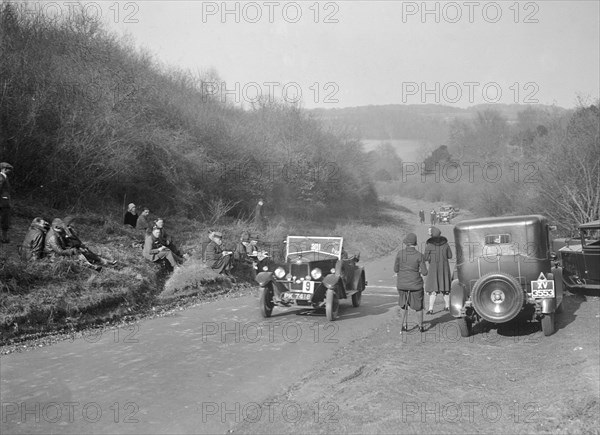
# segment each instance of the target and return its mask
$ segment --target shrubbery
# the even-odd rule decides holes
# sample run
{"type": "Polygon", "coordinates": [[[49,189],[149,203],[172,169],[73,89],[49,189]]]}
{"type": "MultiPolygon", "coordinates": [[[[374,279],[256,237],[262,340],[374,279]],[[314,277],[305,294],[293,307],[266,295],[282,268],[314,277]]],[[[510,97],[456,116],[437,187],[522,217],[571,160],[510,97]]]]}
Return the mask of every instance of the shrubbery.
{"type": "Polygon", "coordinates": [[[294,214],[301,212],[311,216],[323,211],[354,212],[373,204],[375,198],[370,176],[360,144],[331,134],[299,108],[276,102],[261,103],[246,111],[221,102],[220,96],[203,94],[202,81],[218,81],[214,73],[197,76],[184,71],[162,67],[148,54],[136,50],[132,43],[107,32],[101,23],[74,13],[57,21],[7,5],[0,6],[1,100],[0,158],[15,165],[14,187],[21,197],[27,195],[52,207],[94,208],[98,203],[115,208],[132,201],[160,211],[204,218],[209,204],[218,199],[235,204],[231,214],[249,215],[259,197],[264,197],[273,214],[294,214]]]}
{"type": "Polygon", "coordinates": [[[474,120],[453,122],[448,147],[450,154],[437,158],[432,154],[423,166],[406,166],[399,182],[379,184],[378,191],[383,194],[405,195],[436,202],[441,201],[467,208],[479,216],[497,216],[515,214],[545,214],[565,232],[569,232],[580,223],[598,219],[600,206],[600,111],[597,104],[586,106],[582,104],[576,110],[565,113],[530,108],[520,113],[516,123],[510,124],[496,112],[484,111],[474,120]]]}

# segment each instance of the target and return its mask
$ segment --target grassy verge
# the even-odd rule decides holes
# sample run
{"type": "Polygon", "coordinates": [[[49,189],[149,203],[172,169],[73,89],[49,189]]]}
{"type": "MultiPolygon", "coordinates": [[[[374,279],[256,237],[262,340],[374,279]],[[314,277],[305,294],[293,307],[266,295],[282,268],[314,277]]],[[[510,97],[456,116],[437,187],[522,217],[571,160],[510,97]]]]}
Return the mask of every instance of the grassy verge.
{"type": "MultiPolygon", "coordinates": [[[[33,217],[42,216],[48,219],[65,214],[56,210],[19,207],[11,232],[12,244],[0,246],[0,346],[57,332],[71,333],[90,326],[108,324],[149,314],[161,309],[209,300],[222,296],[247,291],[253,287],[249,272],[239,271],[236,283],[216,274],[201,261],[203,247],[207,242],[208,225],[202,222],[183,218],[168,219],[167,227],[182,251],[186,252],[191,256],[176,273],[170,274],[160,267],[145,260],[142,256],[140,243],[143,237],[139,232],[124,226],[116,219],[95,214],[78,215],[76,224],[83,241],[94,251],[104,256],[118,261],[117,267],[106,267],[99,273],[68,259],[52,262],[25,263],[18,257],[17,250],[33,217]]],[[[401,238],[400,229],[404,222],[403,215],[407,210],[389,203],[381,203],[378,209],[360,219],[348,219],[332,218],[320,221],[301,221],[277,217],[261,234],[261,241],[277,255],[287,234],[344,236],[346,249],[350,253],[360,252],[363,260],[373,259],[396,249],[401,238]]],[[[232,249],[243,232],[256,232],[251,223],[238,220],[209,226],[223,231],[226,249],[232,249]]]]}

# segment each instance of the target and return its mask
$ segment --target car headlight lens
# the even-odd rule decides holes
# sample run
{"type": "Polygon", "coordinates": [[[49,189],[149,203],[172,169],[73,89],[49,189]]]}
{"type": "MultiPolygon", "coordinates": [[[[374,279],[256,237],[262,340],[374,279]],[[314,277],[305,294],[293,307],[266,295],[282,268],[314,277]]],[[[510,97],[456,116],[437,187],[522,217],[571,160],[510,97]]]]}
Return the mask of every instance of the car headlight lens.
{"type": "Polygon", "coordinates": [[[315,268],[311,270],[311,277],[316,280],[321,278],[322,276],[322,272],[320,268],[315,268]]]}
{"type": "Polygon", "coordinates": [[[279,267],[275,269],[274,273],[276,277],[276,278],[280,279],[284,278],[286,274],[285,270],[281,267],[279,267]]]}
{"type": "Polygon", "coordinates": [[[263,266],[262,270],[264,271],[268,271],[268,266],[263,266]]]}

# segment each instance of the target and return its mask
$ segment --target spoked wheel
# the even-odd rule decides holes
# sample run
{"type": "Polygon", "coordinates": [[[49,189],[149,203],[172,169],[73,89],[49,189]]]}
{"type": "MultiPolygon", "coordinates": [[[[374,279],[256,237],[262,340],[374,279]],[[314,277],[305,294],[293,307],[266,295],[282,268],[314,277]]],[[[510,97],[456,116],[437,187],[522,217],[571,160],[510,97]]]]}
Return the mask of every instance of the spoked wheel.
{"type": "Polygon", "coordinates": [[[334,321],[338,316],[339,304],[339,300],[335,289],[328,289],[326,295],[326,316],[329,321],[334,321]]]}
{"type": "Polygon", "coordinates": [[[262,316],[266,318],[271,317],[272,311],[275,305],[273,301],[274,292],[272,282],[261,288],[260,299],[259,304],[260,302],[260,307],[262,316]]]}
{"type": "Polygon", "coordinates": [[[364,289],[364,280],[361,278],[358,284],[356,293],[352,295],[352,303],[353,307],[359,307],[361,302],[362,296],[362,292],[364,289]]]}
{"type": "Polygon", "coordinates": [[[541,320],[541,325],[544,336],[548,336],[552,335],[555,331],[555,313],[550,313],[548,314],[544,314],[541,320]]]}

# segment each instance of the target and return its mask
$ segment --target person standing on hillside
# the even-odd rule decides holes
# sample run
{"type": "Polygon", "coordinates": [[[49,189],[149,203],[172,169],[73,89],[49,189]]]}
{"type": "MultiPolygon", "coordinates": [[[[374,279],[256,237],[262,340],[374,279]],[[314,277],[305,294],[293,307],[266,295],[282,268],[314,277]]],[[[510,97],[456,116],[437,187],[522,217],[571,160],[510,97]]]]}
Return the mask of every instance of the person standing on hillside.
{"type": "Polygon", "coordinates": [[[11,197],[10,199],[10,184],[7,176],[12,172],[13,166],[6,162],[0,162],[0,225],[1,232],[0,243],[10,243],[10,240],[8,236],[8,231],[10,227],[11,197]]]}
{"type": "Polygon", "coordinates": [[[260,198],[255,208],[254,215],[254,222],[255,226],[259,229],[263,229],[264,227],[264,221],[265,219],[263,214],[263,210],[264,202],[262,198],[260,198]]]}
{"type": "Polygon", "coordinates": [[[441,236],[441,231],[436,227],[430,227],[429,232],[430,238],[427,240],[424,255],[425,261],[429,262],[429,273],[427,276],[425,284],[425,290],[429,296],[429,308],[426,314],[433,315],[433,308],[437,294],[442,293],[445,304],[444,311],[449,311],[451,280],[451,274],[449,261],[452,257],[452,252],[446,237],[441,236]]]}
{"type": "Polygon", "coordinates": [[[422,275],[426,276],[428,272],[425,260],[423,254],[416,249],[417,241],[417,237],[415,233],[410,233],[402,240],[406,247],[400,250],[395,259],[394,268],[397,278],[397,288],[399,295],[399,305],[403,311],[401,333],[406,330],[405,323],[408,305],[417,313],[417,320],[419,331],[423,333],[423,304],[424,292],[422,275]]]}
{"type": "Polygon", "coordinates": [[[423,224],[425,221],[425,214],[424,210],[421,209],[419,212],[420,223],[423,224]]]}
{"type": "Polygon", "coordinates": [[[436,216],[437,214],[435,210],[433,208],[430,213],[430,223],[431,225],[435,225],[436,221],[436,216]]]}

